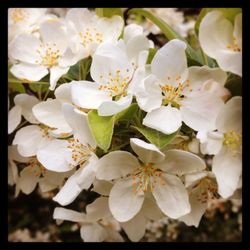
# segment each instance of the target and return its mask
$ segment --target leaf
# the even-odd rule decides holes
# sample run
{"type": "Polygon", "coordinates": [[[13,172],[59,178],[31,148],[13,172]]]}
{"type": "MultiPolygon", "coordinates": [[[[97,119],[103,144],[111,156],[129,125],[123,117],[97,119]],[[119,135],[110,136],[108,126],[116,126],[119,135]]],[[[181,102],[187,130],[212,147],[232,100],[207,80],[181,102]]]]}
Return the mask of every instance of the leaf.
{"type": "Polygon", "coordinates": [[[92,134],[94,137],[98,146],[106,152],[109,149],[111,142],[114,130],[114,127],[117,122],[121,120],[132,120],[138,109],[138,105],[134,103],[135,104],[132,104],[126,109],[112,116],[99,116],[97,110],[93,110],[88,113],[88,121],[92,134]]]}
{"type": "Polygon", "coordinates": [[[180,131],[176,131],[176,132],[169,135],[167,135],[156,130],[143,126],[140,127],[136,126],[132,126],[136,129],[151,143],[157,146],[157,147],[161,149],[162,148],[169,144],[175,137],[178,133],[180,131]]]}
{"type": "Polygon", "coordinates": [[[233,97],[234,96],[242,96],[242,78],[238,76],[231,73],[229,76],[225,85],[226,88],[229,89],[233,97]]]}
{"type": "Polygon", "coordinates": [[[155,48],[149,48],[149,54],[148,55],[146,64],[150,64],[152,61],[157,51],[155,48]]]}
{"type": "Polygon", "coordinates": [[[234,19],[237,14],[243,11],[242,10],[241,8],[203,8],[200,13],[195,24],[195,32],[198,36],[199,31],[199,27],[202,20],[205,15],[209,12],[214,10],[218,10],[222,12],[225,18],[226,18],[233,23],[234,23],[234,19]]]}
{"type": "Polygon", "coordinates": [[[189,61],[190,59],[190,64],[193,65],[203,65],[202,62],[196,52],[187,42],[182,36],[175,31],[164,21],[161,18],[157,17],[148,11],[143,9],[138,8],[134,8],[128,11],[129,14],[138,14],[143,16],[147,18],[151,21],[157,26],[158,26],[168,40],[177,39],[179,39],[185,42],[187,45],[186,54],[189,61]]]}
{"type": "Polygon", "coordinates": [[[107,18],[114,16],[114,15],[118,15],[122,17],[123,19],[123,13],[121,9],[122,8],[96,8],[95,10],[96,14],[100,17],[109,17],[107,18]]]}
{"type": "Polygon", "coordinates": [[[9,64],[8,71],[8,87],[11,91],[15,92],[24,93],[26,92],[21,80],[18,79],[12,75],[9,69],[10,69],[10,65],[9,64]]]}

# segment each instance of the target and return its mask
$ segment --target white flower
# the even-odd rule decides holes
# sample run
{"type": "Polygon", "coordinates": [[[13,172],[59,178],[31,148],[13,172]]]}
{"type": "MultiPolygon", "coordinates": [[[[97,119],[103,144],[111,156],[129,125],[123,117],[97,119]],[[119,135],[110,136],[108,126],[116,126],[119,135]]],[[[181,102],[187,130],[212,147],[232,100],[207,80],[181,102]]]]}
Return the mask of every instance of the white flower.
{"type": "Polygon", "coordinates": [[[16,36],[22,33],[28,32],[32,32],[35,28],[37,23],[43,16],[47,16],[45,14],[47,10],[46,8],[9,8],[8,13],[8,41],[10,41],[16,36]]]}
{"type": "Polygon", "coordinates": [[[14,104],[15,104],[9,112],[8,117],[8,134],[12,133],[20,123],[21,121],[22,116],[29,122],[34,124],[39,123],[34,116],[32,112],[32,107],[38,103],[39,103],[39,101],[36,97],[28,95],[29,94],[19,94],[15,96],[14,100],[14,104]]]}
{"type": "Polygon", "coordinates": [[[197,171],[196,173],[190,174],[185,175],[185,185],[188,189],[189,195],[189,199],[191,207],[191,211],[190,213],[179,218],[179,220],[183,221],[184,222],[189,226],[193,226],[198,227],[200,221],[208,206],[208,202],[212,199],[217,199],[219,198],[218,191],[218,187],[214,176],[212,172],[204,171],[197,171]]]}
{"type": "Polygon", "coordinates": [[[216,122],[216,127],[217,131],[208,132],[204,139],[202,137],[201,150],[202,154],[210,154],[214,155],[212,166],[212,170],[216,177],[218,184],[219,189],[219,193],[223,198],[227,198],[232,195],[237,188],[239,182],[242,174],[242,97],[236,96],[228,101],[221,109],[217,117],[216,122]]]}
{"type": "Polygon", "coordinates": [[[47,169],[57,172],[66,172],[73,169],[80,164],[80,167],[66,182],[59,192],[53,199],[64,206],[71,203],[83,189],[88,189],[91,185],[95,177],[97,157],[94,152],[96,145],[89,128],[87,120],[87,114],[80,111],[69,104],[66,103],[61,106],[66,120],[73,130],[73,137],[66,139],[55,139],[46,144],[37,151],[37,158],[43,165],[47,169]]]}
{"type": "Polygon", "coordinates": [[[201,88],[203,83],[212,80],[224,84],[227,75],[219,69],[210,69],[207,67],[202,67],[199,69],[191,67],[187,69],[187,61],[185,53],[186,44],[180,40],[174,39],[169,42],[156,52],[151,64],[151,69],[152,73],[143,80],[140,85],[140,89],[136,91],[136,97],[138,104],[144,111],[148,112],[143,121],[144,125],[162,132],[166,134],[170,134],[178,130],[183,122],[196,131],[210,129],[223,102],[219,97],[201,88]],[[187,78],[189,74],[190,79],[187,78]]]}
{"type": "Polygon", "coordinates": [[[242,13],[237,14],[234,21],[234,26],[223,16],[222,12],[216,10],[208,13],[202,20],[200,24],[199,33],[199,40],[202,48],[207,55],[215,59],[220,67],[225,71],[228,71],[240,76],[242,76],[242,13]]]}
{"type": "Polygon", "coordinates": [[[109,205],[111,212],[116,219],[121,222],[126,222],[133,218],[141,210],[146,192],[152,192],[157,204],[163,213],[172,218],[177,218],[185,214],[190,212],[190,207],[186,190],[180,179],[175,175],[182,175],[182,174],[204,169],[206,164],[198,157],[188,152],[177,150],[169,150],[165,155],[155,146],[135,138],[131,138],[130,141],[131,146],[140,159],[141,164],[136,157],[130,153],[125,151],[117,151],[111,152],[100,159],[98,163],[98,168],[96,178],[103,180],[115,180],[115,184],[111,190],[109,198],[109,205]]]}
{"type": "Polygon", "coordinates": [[[108,198],[104,197],[98,197],[92,204],[87,205],[86,209],[86,213],[81,213],[68,209],[56,207],[53,214],[53,218],[60,222],[64,220],[76,222],[80,224],[80,230],[81,238],[86,242],[96,242],[109,241],[122,242],[123,240],[118,232],[120,228],[118,224],[112,217],[109,210],[108,203],[108,198]]]}
{"type": "Polygon", "coordinates": [[[115,15],[110,18],[103,17],[101,18],[96,16],[94,12],[90,11],[86,8],[85,9],[79,8],[73,8],[66,13],[65,19],[71,39],[71,47],[74,53],[80,53],[84,55],[83,58],[87,57],[93,54],[95,50],[101,43],[105,42],[109,42],[113,43],[117,41],[122,31],[124,23],[123,19],[119,16],[115,15]]]}
{"type": "Polygon", "coordinates": [[[9,50],[10,57],[19,61],[18,63],[13,65],[10,70],[12,74],[18,78],[30,81],[38,81],[48,74],[50,71],[50,89],[53,91],[59,78],[68,71],[69,67],[82,58],[82,53],[74,54],[72,53],[69,47],[69,39],[66,28],[63,24],[63,22],[58,19],[54,19],[43,22],[40,26],[39,33],[40,31],[40,40],[37,36],[30,34],[22,34],[16,37],[10,45],[9,50]]]}
{"type": "Polygon", "coordinates": [[[72,83],[72,99],[73,103],[82,108],[91,109],[98,109],[98,114],[102,116],[108,116],[113,115],[128,107],[131,104],[133,95],[134,85],[137,84],[141,76],[141,69],[136,67],[144,67],[148,53],[149,43],[147,39],[142,35],[133,33],[133,30],[126,30],[126,43],[121,39],[116,46],[109,43],[105,43],[99,46],[94,55],[90,71],[92,79],[96,82],[82,81],[72,83]]]}

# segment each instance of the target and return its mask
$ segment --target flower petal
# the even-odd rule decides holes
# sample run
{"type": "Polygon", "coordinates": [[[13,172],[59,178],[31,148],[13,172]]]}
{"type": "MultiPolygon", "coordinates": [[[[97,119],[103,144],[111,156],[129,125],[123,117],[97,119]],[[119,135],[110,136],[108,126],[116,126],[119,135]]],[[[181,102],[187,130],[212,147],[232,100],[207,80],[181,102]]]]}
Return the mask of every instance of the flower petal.
{"type": "Polygon", "coordinates": [[[40,102],[39,101],[35,96],[33,96],[29,95],[24,93],[25,94],[19,94],[15,96],[14,101],[15,104],[21,106],[22,108],[22,114],[26,120],[30,122],[31,123],[35,124],[39,123],[35,117],[34,116],[32,112],[32,107],[40,102]]]}
{"type": "Polygon", "coordinates": [[[113,100],[108,101],[104,101],[98,108],[98,115],[101,116],[111,116],[118,113],[123,110],[129,107],[132,101],[132,95],[122,96],[118,101],[111,101],[113,100]]]}
{"type": "Polygon", "coordinates": [[[99,159],[98,166],[97,174],[96,175],[97,179],[104,180],[110,180],[119,178],[125,176],[130,173],[134,171],[139,165],[137,158],[130,153],[125,151],[115,151],[107,154],[106,155],[99,159]]]}
{"type": "Polygon", "coordinates": [[[137,242],[144,236],[146,229],[146,220],[143,214],[143,213],[140,212],[136,215],[130,220],[126,222],[120,223],[122,228],[123,228],[129,238],[132,242],[137,242]]]}
{"type": "Polygon", "coordinates": [[[69,68],[70,67],[66,67],[52,66],[54,67],[50,68],[50,88],[48,89],[53,90],[54,90],[56,86],[56,84],[60,77],[68,72],[69,68]]]}
{"type": "Polygon", "coordinates": [[[87,114],[84,113],[79,111],[79,110],[74,108],[74,106],[70,104],[65,103],[62,105],[62,109],[65,119],[72,129],[74,134],[74,137],[79,139],[83,144],[88,145],[89,145],[94,148],[96,147],[96,143],[91,133],[88,123],[87,114]]]}
{"type": "Polygon", "coordinates": [[[214,129],[215,127],[215,120],[220,109],[223,105],[223,101],[218,97],[217,96],[210,93],[202,93],[194,96],[190,96],[182,101],[182,105],[180,108],[181,113],[183,121],[184,122],[190,127],[195,130],[197,131],[202,130],[207,130],[214,129]]]}
{"type": "Polygon", "coordinates": [[[37,158],[40,163],[47,169],[51,171],[58,172],[66,172],[72,169],[73,168],[70,164],[70,158],[71,160],[72,152],[66,147],[70,144],[65,140],[54,139],[49,142],[37,151],[37,158]]]}
{"type": "Polygon", "coordinates": [[[238,131],[236,132],[241,132],[242,130],[242,97],[238,96],[236,96],[232,98],[221,108],[216,120],[216,125],[217,129],[221,132],[227,132],[231,130],[238,131]]]}
{"type": "Polygon", "coordinates": [[[85,215],[84,213],[80,213],[69,209],[67,209],[60,207],[56,207],[54,210],[53,215],[53,219],[62,220],[70,221],[75,222],[84,222],[85,220],[85,215]]]}
{"type": "Polygon", "coordinates": [[[17,127],[20,123],[21,122],[21,118],[22,108],[19,106],[15,106],[9,111],[8,116],[8,134],[12,133],[17,127]]]}
{"type": "Polygon", "coordinates": [[[163,174],[162,173],[161,178],[163,182],[157,182],[155,186],[155,188],[152,192],[157,204],[164,214],[165,214],[171,218],[176,219],[190,212],[190,206],[189,201],[188,194],[183,184],[179,178],[173,175],[163,174]]]}
{"type": "Polygon", "coordinates": [[[134,181],[131,178],[127,179],[122,179],[116,182],[112,189],[111,190],[109,198],[109,204],[110,210],[114,217],[114,218],[120,222],[125,222],[133,218],[140,210],[142,206],[144,199],[144,194],[142,193],[136,193],[135,194],[133,185],[134,181]]]}
{"type": "Polygon", "coordinates": [[[127,42],[135,37],[143,34],[143,27],[139,25],[133,23],[131,24],[130,24],[126,26],[125,25],[123,38],[125,42],[126,44],[127,42]]]}
{"type": "Polygon", "coordinates": [[[236,15],[234,23],[234,29],[233,34],[236,39],[237,43],[237,44],[241,50],[242,48],[242,13],[240,13],[236,15]]]}
{"type": "Polygon", "coordinates": [[[61,133],[69,133],[73,130],[71,128],[66,121],[62,111],[62,105],[60,101],[56,99],[50,99],[39,103],[33,107],[33,113],[37,120],[46,125],[52,128],[56,128],[60,130],[61,133]]]}
{"type": "Polygon", "coordinates": [[[93,191],[102,195],[107,196],[109,195],[110,191],[113,186],[113,184],[112,183],[107,181],[99,180],[95,179],[97,180],[94,180],[93,185],[92,191],[93,191]]]}
{"type": "Polygon", "coordinates": [[[96,83],[87,81],[81,81],[77,82],[73,81],[72,84],[71,90],[72,98],[73,103],[82,108],[91,109],[98,109],[98,108],[102,103],[106,101],[110,101],[112,98],[110,97],[108,92],[99,90],[98,87],[100,86],[96,83]]]}
{"type": "Polygon", "coordinates": [[[201,153],[205,155],[206,154],[215,155],[221,150],[223,142],[223,134],[222,134],[219,132],[209,132],[207,136],[207,140],[203,143],[202,142],[200,146],[201,152],[201,153]]]}
{"type": "Polygon", "coordinates": [[[44,66],[36,65],[25,63],[14,64],[10,69],[10,72],[16,77],[23,80],[34,81],[38,81],[48,74],[48,71],[46,67],[44,66]]]}
{"type": "Polygon", "coordinates": [[[130,144],[133,150],[139,157],[144,163],[155,163],[163,161],[165,159],[165,155],[153,144],[147,143],[139,139],[135,138],[130,138],[130,144]]]}
{"type": "Polygon", "coordinates": [[[38,149],[45,145],[48,141],[48,140],[50,140],[45,137],[43,137],[42,130],[36,125],[28,125],[18,130],[13,141],[13,145],[17,145],[19,153],[23,156],[27,157],[36,155],[38,149]]]}
{"type": "MultiPolygon", "coordinates": [[[[173,39],[167,43],[161,48],[158,50],[153,59],[151,65],[152,73],[155,75],[164,82],[168,76],[175,79],[178,76],[182,76],[184,72],[186,71],[187,67],[187,61],[186,57],[185,50],[187,46],[186,45],[183,41],[177,39],[173,39]]],[[[182,77],[183,79],[181,80],[186,80],[182,77]]]]}
{"type": "Polygon", "coordinates": [[[242,158],[241,154],[234,156],[229,151],[224,148],[223,148],[219,154],[215,155],[214,159],[213,157],[212,172],[215,174],[218,185],[218,191],[220,195],[224,198],[227,198],[231,196],[237,188],[239,181],[240,178],[242,174],[242,158]]]}
{"type": "Polygon", "coordinates": [[[157,130],[163,133],[167,134],[171,134],[178,130],[182,124],[182,120],[180,111],[176,108],[172,107],[170,105],[166,106],[163,106],[148,113],[147,114],[143,120],[143,125],[157,130]]]}
{"type": "Polygon", "coordinates": [[[170,149],[172,150],[167,150],[165,153],[165,160],[155,165],[161,169],[165,172],[178,175],[182,175],[192,173],[198,171],[200,171],[206,168],[206,165],[203,159],[202,159],[198,156],[192,153],[186,151],[175,149],[170,149]]]}
{"type": "Polygon", "coordinates": [[[104,227],[100,226],[98,223],[94,223],[92,224],[86,224],[82,225],[80,231],[81,237],[84,241],[85,242],[101,242],[105,240],[108,235],[104,227]]]}
{"type": "Polygon", "coordinates": [[[64,83],[60,85],[56,88],[54,92],[56,99],[57,99],[64,103],[64,102],[71,103],[72,101],[71,94],[71,90],[72,82],[68,83],[64,83]]]}

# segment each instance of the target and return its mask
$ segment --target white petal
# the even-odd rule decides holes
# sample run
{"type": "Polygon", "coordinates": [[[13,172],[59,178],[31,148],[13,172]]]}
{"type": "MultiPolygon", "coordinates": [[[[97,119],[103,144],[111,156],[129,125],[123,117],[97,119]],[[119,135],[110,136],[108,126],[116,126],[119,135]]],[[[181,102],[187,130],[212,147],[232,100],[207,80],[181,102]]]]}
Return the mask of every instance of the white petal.
{"type": "Polygon", "coordinates": [[[17,127],[20,124],[21,120],[21,116],[22,108],[19,106],[15,106],[9,111],[8,116],[8,134],[12,133],[17,127]]]}
{"type": "Polygon", "coordinates": [[[203,159],[202,159],[198,156],[192,153],[186,151],[175,149],[170,149],[172,150],[167,150],[165,153],[165,160],[155,165],[159,168],[168,173],[180,175],[191,173],[198,171],[200,171],[206,168],[206,165],[203,159]]]}
{"type": "Polygon", "coordinates": [[[144,163],[155,163],[163,161],[165,159],[165,155],[153,144],[147,143],[139,139],[135,138],[130,138],[130,144],[133,150],[139,157],[144,163]]]}
{"type": "Polygon", "coordinates": [[[85,215],[84,213],[80,213],[69,209],[67,209],[60,207],[56,207],[54,210],[53,215],[53,219],[62,220],[70,221],[75,222],[84,222],[85,220],[85,215]]]}
{"type": "Polygon", "coordinates": [[[77,82],[72,82],[71,92],[72,96],[72,99],[73,103],[82,108],[91,109],[96,109],[105,101],[110,101],[111,99],[108,92],[104,91],[98,90],[99,85],[93,82],[84,81],[81,81],[77,82]]]}
{"type": "Polygon", "coordinates": [[[108,235],[105,229],[97,223],[92,223],[94,224],[86,224],[82,225],[81,229],[80,230],[81,237],[84,241],[85,242],[101,242],[105,240],[108,235]]]}
{"type": "Polygon", "coordinates": [[[24,63],[14,64],[10,69],[10,72],[16,77],[20,79],[32,81],[38,81],[48,74],[48,71],[46,67],[44,66],[30,64],[24,63]]]}
{"type": "Polygon", "coordinates": [[[191,206],[191,211],[190,213],[179,218],[178,218],[179,220],[184,222],[185,224],[189,226],[193,226],[198,227],[201,219],[206,210],[207,206],[207,203],[201,203],[201,202],[197,200],[197,197],[195,193],[191,193],[189,197],[189,201],[191,206]]]}
{"type": "Polygon", "coordinates": [[[106,155],[99,159],[98,166],[97,174],[96,175],[97,179],[104,180],[110,180],[122,177],[134,171],[139,165],[137,158],[130,153],[125,151],[115,151],[107,154],[106,155]]]}
{"type": "Polygon", "coordinates": [[[66,103],[62,104],[62,109],[65,119],[72,129],[74,134],[74,137],[79,139],[83,144],[88,145],[89,145],[94,148],[96,147],[96,143],[91,133],[88,123],[87,114],[84,113],[79,111],[79,110],[74,108],[74,106],[66,103]]]}
{"type": "Polygon", "coordinates": [[[215,156],[213,160],[212,169],[213,173],[215,174],[218,185],[218,191],[220,195],[224,198],[227,198],[232,195],[237,188],[241,174],[242,174],[242,159],[241,154],[235,155],[237,156],[232,156],[231,152],[227,151],[224,147],[220,153],[215,156]]]}
{"type": "Polygon", "coordinates": [[[133,23],[128,25],[124,27],[124,33],[123,38],[126,44],[130,39],[131,39],[139,35],[142,35],[143,33],[143,27],[139,25],[133,23]]]}
{"type": "MultiPolygon", "coordinates": [[[[153,59],[151,65],[152,73],[162,80],[166,80],[167,77],[173,77],[174,79],[178,76],[180,76],[186,71],[187,67],[187,61],[185,53],[186,45],[183,41],[177,39],[173,39],[167,43],[160,49],[158,50],[153,59]]],[[[185,80],[184,78],[181,80],[185,80]]]]}
{"type": "Polygon", "coordinates": [[[82,188],[80,189],[88,189],[92,184],[95,178],[98,165],[97,166],[98,160],[98,158],[94,153],[85,163],[82,167],[83,167],[82,171],[76,179],[77,184],[82,188]]]}
{"type": "Polygon", "coordinates": [[[157,205],[153,196],[152,193],[148,194],[146,194],[144,202],[141,210],[140,213],[143,213],[146,218],[152,220],[158,220],[165,216],[157,205]]]}
{"type": "Polygon", "coordinates": [[[234,25],[234,29],[233,34],[237,41],[237,44],[241,50],[242,48],[242,13],[240,13],[236,15],[234,25]]]}
{"type": "Polygon", "coordinates": [[[60,77],[68,72],[69,68],[70,67],[65,67],[53,66],[50,70],[50,88],[48,89],[53,90],[54,90],[56,86],[56,84],[60,77]]]}
{"type": "Polygon", "coordinates": [[[143,125],[157,130],[161,132],[166,134],[170,134],[173,133],[179,129],[182,124],[182,119],[180,111],[176,108],[172,107],[169,104],[167,107],[163,106],[148,113],[147,114],[143,120],[143,125]]]}
{"type": "Polygon", "coordinates": [[[223,142],[223,134],[222,134],[219,132],[209,132],[207,135],[207,140],[203,143],[201,143],[200,147],[202,155],[203,154],[207,154],[214,155],[218,153],[221,150],[223,142]]]}
{"type": "Polygon", "coordinates": [[[40,102],[39,101],[35,96],[33,96],[29,95],[24,93],[25,94],[19,94],[15,96],[14,101],[15,104],[20,106],[21,108],[22,106],[22,114],[26,120],[30,122],[31,123],[35,124],[39,123],[34,116],[32,112],[32,107],[40,102]]]}
{"type": "Polygon", "coordinates": [[[189,201],[188,194],[183,184],[179,178],[175,176],[166,174],[162,174],[161,177],[162,181],[164,181],[163,183],[159,181],[156,185],[154,191],[152,192],[154,197],[156,200],[157,204],[164,214],[165,214],[171,218],[176,219],[190,212],[190,206],[189,201]]]}
{"type": "Polygon", "coordinates": [[[23,193],[24,192],[26,194],[30,194],[35,188],[38,182],[40,175],[37,174],[32,167],[25,167],[20,173],[20,177],[18,181],[19,182],[19,186],[23,193]]]}
{"type": "Polygon", "coordinates": [[[57,172],[66,172],[72,169],[73,167],[69,164],[72,154],[72,152],[66,147],[70,144],[65,140],[53,139],[55,140],[52,140],[43,147],[38,150],[37,154],[37,158],[38,160],[46,169],[57,172]]]}
{"type": "Polygon", "coordinates": [[[141,83],[142,87],[141,88],[137,87],[136,95],[136,99],[140,108],[147,112],[150,112],[155,109],[160,108],[160,107],[162,103],[162,92],[158,83],[157,80],[154,75],[150,75],[144,79],[141,83]]]}
{"type": "Polygon", "coordinates": [[[239,96],[235,96],[226,103],[221,109],[216,120],[216,125],[217,129],[221,132],[227,132],[231,130],[238,131],[236,132],[241,132],[242,130],[242,97],[239,96]]]}
{"type": "Polygon", "coordinates": [[[116,15],[109,18],[99,18],[96,23],[96,27],[103,35],[104,41],[107,42],[115,42],[119,37],[121,35],[124,23],[123,18],[122,20],[121,16],[116,15]]]}
{"type": "Polygon", "coordinates": [[[204,130],[213,129],[215,125],[215,120],[220,109],[223,105],[223,101],[218,97],[217,96],[210,93],[205,93],[205,92],[191,97],[191,96],[188,97],[182,101],[182,105],[180,108],[181,113],[183,122],[185,122],[188,126],[197,131],[202,130],[204,130]]]}
{"type": "Polygon", "coordinates": [[[21,34],[15,39],[13,41],[10,45],[9,50],[10,56],[15,59],[26,63],[35,64],[41,60],[39,55],[36,50],[38,49],[41,43],[38,38],[37,39],[34,35],[28,34],[21,34]]]}
{"type": "Polygon", "coordinates": [[[30,125],[24,127],[17,131],[17,132],[13,141],[13,145],[18,145],[18,150],[21,155],[27,157],[35,155],[37,152],[37,150],[47,143],[48,139],[43,137],[42,131],[39,127],[39,126],[34,125],[30,125]]]}
{"type": "Polygon", "coordinates": [[[71,88],[72,84],[71,82],[69,83],[65,83],[60,85],[56,88],[54,92],[56,99],[57,99],[64,103],[65,102],[71,103],[72,102],[71,93],[71,88]]]}
{"type": "Polygon", "coordinates": [[[189,173],[191,174],[186,174],[184,177],[185,186],[186,188],[192,186],[196,185],[199,181],[205,177],[210,175],[211,172],[205,171],[199,171],[201,172],[197,171],[199,172],[189,173]]]}
{"type": "Polygon", "coordinates": [[[111,116],[118,113],[123,110],[129,107],[132,101],[132,95],[126,95],[128,96],[122,97],[117,101],[104,101],[98,108],[98,115],[101,116],[111,116]]]}
{"type": "Polygon", "coordinates": [[[95,200],[95,201],[90,204],[86,206],[86,209],[87,219],[94,222],[106,217],[111,216],[111,214],[109,208],[108,201],[108,197],[100,197],[95,200]]]}
{"type": "Polygon", "coordinates": [[[133,70],[132,66],[130,63],[126,54],[122,49],[115,45],[108,43],[102,43],[98,48],[95,53],[93,57],[92,64],[90,70],[91,76],[94,81],[99,84],[106,84],[109,82],[110,76],[109,74],[114,77],[117,75],[117,70],[120,70],[120,76],[123,78],[128,77],[127,82],[132,78],[133,70]]]}
{"type": "Polygon", "coordinates": [[[200,24],[199,33],[199,40],[202,48],[207,55],[213,58],[217,59],[218,54],[222,50],[226,50],[228,44],[232,44],[233,42],[233,27],[229,20],[226,19],[220,11],[211,11],[203,18],[200,24]]]}
{"type": "Polygon", "coordinates": [[[146,230],[146,220],[143,214],[143,213],[140,212],[130,220],[126,222],[121,223],[122,228],[123,228],[130,240],[134,242],[138,242],[144,235],[146,230]]]}
{"type": "Polygon", "coordinates": [[[102,195],[108,196],[112,187],[113,187],[113,184],[112,183],[107,181],[99,180],[96,179],[95,181],[94,179],[92,191],[96,192],[102,195]]]}
{"type": "Polygon", "coordinates": [[[29,158],[25,157],[24,157],[19,153],[16,145],[11,145],[9,146],[8,147],[8,158],[9,160],[13,160],[18,162],[25,163],[29,161],[29,158]]]}
{"type": "Polygon", "coordinates": [[[114,218],[120,222],[125,222],[133,218],[140,210],[142,206],[144,199],[144,194],[142,193],[138,193],[134,192],[133,182],[132,178],[128,178],[130,179],[122,179],[116,182],[112,189],[111,190],[109,198],[109,204],[110,210],[114,217],[114,218]]]}
{"type": "Polygon", "coordinates": [[[45,101],[41,102],[33,107],[33,113],[37,120],[46,125],[52,128],[56,128],[60,130],[62,134],[63,133],[69,133],[73,130],[69,126],[64,117],[62,110],[62,105],[60,101],[56,99],[52,99],[45,101]]]}
{"type": "Polygon", "coordinates": [[[50,46],[60,51],[60,55],[64,53],[66,49],[68,44],[67,43],[68,39],[67,38],[66,28],[63,26],[63,22],[60,21],[60,19],[52,19],[54,20],[49,20],[42,23],[40,27],[41,38],[42,38],[44,44],[48,43],[50,46]]]}

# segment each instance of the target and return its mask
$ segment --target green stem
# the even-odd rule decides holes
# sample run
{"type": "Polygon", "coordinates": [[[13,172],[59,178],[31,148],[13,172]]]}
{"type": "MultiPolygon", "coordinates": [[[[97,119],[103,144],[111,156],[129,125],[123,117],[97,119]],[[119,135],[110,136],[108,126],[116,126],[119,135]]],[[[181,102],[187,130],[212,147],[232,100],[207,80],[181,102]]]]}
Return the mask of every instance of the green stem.
{"type": "Polygon", "coordinates": [[[201,52],[203,60],[206,66],[207,64],[208,66],[208,62],[207,57],[202,49],[201,48],[201,52]]]}
{"type": "Polygon", "coordinates": [[[19,129],[24,125],[28,123],[28,121],[23,121],[25,122],[20,123],[15,130],[18,130],[19,129]]]}
{"type": "Polygon", "coordinates": [[[47,97],[50,91],[50,89],[48,89],[44,96],[43,101],[46,100],[47,97]]]}

